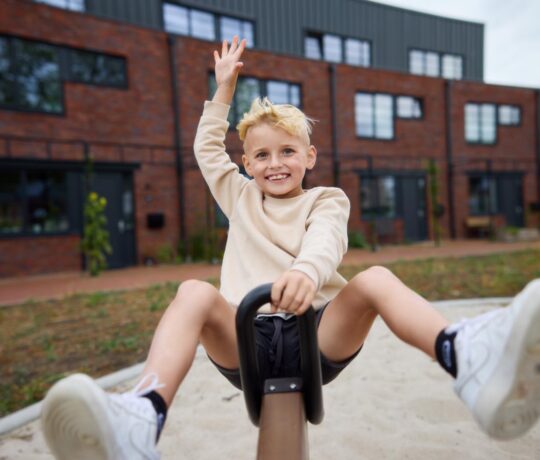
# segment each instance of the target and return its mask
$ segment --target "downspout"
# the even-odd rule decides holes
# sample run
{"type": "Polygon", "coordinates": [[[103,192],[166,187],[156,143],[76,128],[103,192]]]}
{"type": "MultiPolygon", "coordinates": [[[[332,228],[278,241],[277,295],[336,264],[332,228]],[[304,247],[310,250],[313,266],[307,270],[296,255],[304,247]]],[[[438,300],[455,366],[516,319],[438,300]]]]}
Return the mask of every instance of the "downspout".
{"type": "Polygon", "coordinates": [[[452,142],[453,131],[452,128],[451,104],[452,100],[451,95],[451,81],[446,79],[444,83],[445,91],[445,113],[446,135],[446,144],[447,180],[448,208],[450,233],[451,240],[456,238],[455,212],[454,203],[454,168],[452,142]]]}
{"type": "Polygon", "coordinates": [[[536,90],[535,93],[536,120],[536,136],[535,134],[536,142],[536,167],[537,175],[536,179],[537,185],[537,202],[536,204],[537,208],[537,212],[540,212],[540,90],[536,90]]]}
{"type": "Polygon", "coordinates": [[[185,220],[184,179],[184,171],[182,159],[182,147],[180,131],[179,93],[177,84],[176,47],[176,40],[171,35],[167,35],[168,50],[172,100],[171,100],[173,112],[174,128],[174,143],[176,170],[178,181],[179,215],[180,219],[180,240],[182,244],[182,255],[185,260],[187,254],[187,240],[185,220]]]}
{"type": "Polygon", "coordinates": [[[332,130],[331,135],[332,160],[333,182],[335,187],[340,187],[340,164],[338,150],[337,127],[336,80],[336,68],[335,64],[329,64],[330,86],[330,103],[331,125],[332,130]]]}

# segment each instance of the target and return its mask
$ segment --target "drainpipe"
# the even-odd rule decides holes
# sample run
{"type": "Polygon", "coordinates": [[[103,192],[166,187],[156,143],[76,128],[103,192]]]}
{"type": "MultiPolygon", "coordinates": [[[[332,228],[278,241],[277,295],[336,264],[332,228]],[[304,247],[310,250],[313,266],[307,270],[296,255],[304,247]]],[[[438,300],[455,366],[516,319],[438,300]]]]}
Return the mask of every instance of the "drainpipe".
{"type": "Polygon", "coordinates": [[[336,87],[336,68],[335,64],[329,64],[330,86],[330,103],[331,125],[332,132],[331,133],[331,137],[333,173],[333,183],[335,187],[340,187],[340,166],[338,150],[337,130],[336,87]]]}
{"type": "Polygon", "coordinates": [[[180,240],[182,243],[182,255],[185,260],[187,254],[187,240],[185,220],[185,205],[184,171],[182,159],[182,147],[180,131],[179,93],[177,83],[176,47],[176,39],[170,35],[167,35],[168,52],[169,56],[171,89],[174,126],[174,142],[176,170],[178,181],[179,214],[180,220],[180,240]]]}
{"type": "Polygon", "coordinates": [[[445,110],[446,140],[446,144],[447,180],[448,208],[450,233],[451,240],[456,238],[455,210],[454,205],[454,165],[453,160],[452,137],[453,136],[451,110],[451,101],[452,103],[451,92],[452,86],[450,80],[445,80],[444,84],[445,110]]]}
{"type": "MultiPolygon", "coordinates": [[[[535,93],[536,120],[536,136],[535,134],[536,142],[536,153],[537,187],[537,200],[536,207],[540,208],[540,90],[536,90],[535,93]]],[[[539,213],[540,209],[536,209],[539,213]]]]}

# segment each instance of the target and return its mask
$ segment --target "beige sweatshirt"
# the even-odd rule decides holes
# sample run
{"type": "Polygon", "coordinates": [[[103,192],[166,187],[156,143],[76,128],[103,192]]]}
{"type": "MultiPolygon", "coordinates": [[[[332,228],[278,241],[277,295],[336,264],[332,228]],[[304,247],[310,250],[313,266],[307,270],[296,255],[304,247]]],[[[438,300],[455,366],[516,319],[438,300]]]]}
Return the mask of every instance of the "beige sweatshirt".
{"type": "MultiPolygon", "coordinates": [[[[302,271],[315,282],[318,292],[313,303],[315,308],[321,308],[342,289],[347,282],[336,270],[347,248],[347,223],[351,204],[344,192],[339,188],[317,187],[306,191],[297,197],[282,199],[265,196],[253,180],[245,178],[226,152],[224,142],[228,127],[227,117],[229,105],[207,101],[198,127],[194,145],[195,155],[202,173],[214,197],[229,221],[229,229],[221,273],[221,293],[231,304],[238,305],[247,292],[261,284],[274,282],[286,271],[292,269],[302,271]]],[[[262,312],[270,310],[266,307],[262,312]]]]}

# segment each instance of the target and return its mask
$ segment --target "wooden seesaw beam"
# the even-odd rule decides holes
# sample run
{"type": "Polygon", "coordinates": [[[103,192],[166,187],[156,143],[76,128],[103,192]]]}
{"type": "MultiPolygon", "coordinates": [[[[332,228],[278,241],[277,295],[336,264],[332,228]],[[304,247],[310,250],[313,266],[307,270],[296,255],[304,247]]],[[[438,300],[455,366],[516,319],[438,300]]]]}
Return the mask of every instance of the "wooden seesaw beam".
{"type": "Polygon", "coordinates": [[[320,423],[324,415],[322,397],[322,382],[315,316],[313,308],[297,318],[299,332],[301,367],[301,378],[284,376],[277,379],[267,379],[263,384],[259,375],[254,334],[253,320],[259,308],[270,301],[271,284],[265,284],[254,289],[247,294],[239,306],[236,317],[240,371],[243,392],[250,419],[256,426],[260,426],[257,454],[257,460],[307,460],[309,456],[307,428],[307,421],[316,424],[320,423]]]}

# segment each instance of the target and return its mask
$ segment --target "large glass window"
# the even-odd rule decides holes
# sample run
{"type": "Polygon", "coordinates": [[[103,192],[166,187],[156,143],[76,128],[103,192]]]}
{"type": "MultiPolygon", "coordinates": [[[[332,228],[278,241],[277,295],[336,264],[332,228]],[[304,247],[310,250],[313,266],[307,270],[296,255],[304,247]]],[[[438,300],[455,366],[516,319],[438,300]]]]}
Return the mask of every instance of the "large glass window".
{"type": "Polygon", "coordinates": [[[46,4],[60,8],[76,11],[85,11],[85,0],[34,0],[37,2],[46,4]]]}
{"type": "Polygon", "coordinates": [[[396,113],[399,118],[412,119],[417,119],[422,118],[422,105],[420,99],[414,97],[408,96],[398,96],[396,99],[396,113]]]}
{"type": "Polygon", "coordinates": [[[498,212],[496,181],[493,176],[483,175],[479,175],[469,177],[469,215],[489,215],[498,212]]]}
{"type": "Polygon", "coordinates": [[[521,111],[518,106],[508,105],[498,105],[498,121],[499,125],[516,126],[520,124],[521,120],[521,111]]]}
{"type": "Polygon", "coordinates": [[[26,170],[27,171],[8,171],[0,173],[0,234],[6,235],[17,234],[40,234],[64,232],[69,230],[68,205],[68,199],[66,173],[62,172],[26,170]]]}
{"type": "Polygon", "coordinates": [[[309,33],[304,40],[305,56],[312,59],[323,59],[327,61],[339,63],[344,62],[351,65],[369,67],[371,58],[371,46],[368,41],[352,38],[342,37],[330,34],[309,33]]]}
{"type": "Polygon", "coordinates": [[[361,137],[381,139],[392,139],[394,135],[394,127],[393,96],[385,94],[377,94],[357,93],[355,97],[355,108],[356,134],[361,137]]]}
{"type": "Polygon", "coordinates": [[[17,95],[17,102],[20,108],[56,113],[62,112],[62,86],[60,78],[59,49],[46,44],[21,40],[13,40],[15,56],[14,66],[15,70],[15,91],[17,95]]]}
{"type": "Polygon", "coordinates": [[[91,52],[10,37],[0,37],[0,108],[22,110],[58,114],[63,112],[63,81],[72,81],[116,87],[125,87],[127,83],[125,59],[95,52],[91,52]]]}
{"type": "Polygon", "coordinates": [[[193,8],[189,8],[175,4],[169,3],[164,3],[163,8],[163,15],[164,27],[166,31],[182,35],[186,35],[201,39],[213,41],[218,39],[231,41],[234,35],[238,35],[241,38],[246,38],[246,47],[254,47],[254,32],[253,23],[250,21],[212,13],[193,8]]]}
{"type": "Polygon", "coordinates": [[[409,69],[410,73],[418,75],[423,75],[435,77],[441,76],[450,79],[462,79],[463,75],[463,61],[462,57],[454,54],[440,53],[434,51],[414,50],[409,51],[409,69]]]}
{"type": "Polygon", "coordinates": [[[396,181],[394,176],[362,176],[360,190],[361,215],[362,219],[391,218],[396,217],[396,181]]]}
{"type": "Polygon", "coordinates": [[[465,137],[466,141],[473,143],[493,144],[496,140],[496,113],[494,104],[487,104],[467,103],[465,106],[465,137]]]}
{"type": "Polygon", "coordinates": [[[69,54],[70,58],[69,75],[69,80],[90,84],[125,87],[127,83],[126,78],[125,59],[108,55],[80,50],[72,49],[69,54]]]}
{"type": "MultiPolygon", "coordinates": [[[[254,99],[258,97],[268,97],[273,103],[280,104],[291,104],[299,107],[301,103],[301,96],[300,85],[284,81],[272,80],[261,80],[249,77],[242,77],[238,79],[237,86],[231,106],[228,119],[231,127],[235,126],[243,116],[244,113],[248,112],[254,99]]],[[[210,97],[214,94],[216,87],[215,79],[214,75],[210,75],[209,80],[210,97]]]]}

